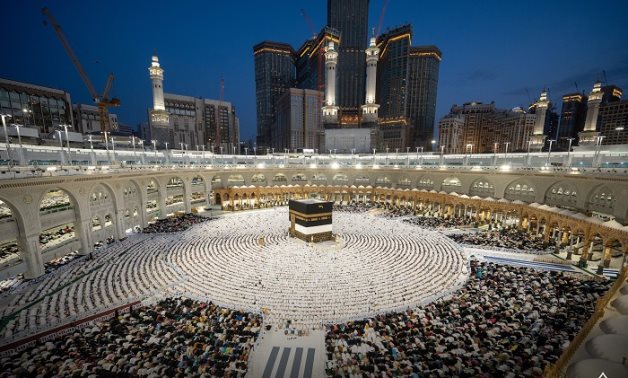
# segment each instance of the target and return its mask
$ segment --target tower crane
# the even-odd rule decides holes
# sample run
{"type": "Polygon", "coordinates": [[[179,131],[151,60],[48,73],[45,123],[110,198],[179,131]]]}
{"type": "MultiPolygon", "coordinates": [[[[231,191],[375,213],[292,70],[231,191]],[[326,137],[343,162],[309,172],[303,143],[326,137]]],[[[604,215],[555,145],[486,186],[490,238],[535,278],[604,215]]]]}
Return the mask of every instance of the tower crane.
{"type": "Polygon", "coordinates": [[[98,107],[101,126],[101,132],[110,132],[111,128],[108,111],[107,107],[116,107],[120,105],[120,100],[116,98],[109,98],[109,92],[112,86],[114,78],[113,73],[109,73],[102,95],[97,94],[94,86],[85,71],[83,67],[64,34],[61,29],[61,26],[57,23],[49,9],[45,7],[41,10],[55,31],[59,39],[70,59],[74,65],[91,96],[94,102],[98,107]]]}
{"type": "MultiPolygon", "coordinates": [[[[324,87],[323,76],[324,54],[324,48],[325,44],[323,44],[316,53],[317,77],[316,90],[324,93],[325,89],[324,87]]],[[[301,14],[304,18],[306,22],[312,36],[312,40],[316,40],[318,35],[315,30],[312,22],[307,12],[303,9],[300,10],[301,14]]],[[[319,108],[323,107],[323,96],[319,96],[319,108]]]]}

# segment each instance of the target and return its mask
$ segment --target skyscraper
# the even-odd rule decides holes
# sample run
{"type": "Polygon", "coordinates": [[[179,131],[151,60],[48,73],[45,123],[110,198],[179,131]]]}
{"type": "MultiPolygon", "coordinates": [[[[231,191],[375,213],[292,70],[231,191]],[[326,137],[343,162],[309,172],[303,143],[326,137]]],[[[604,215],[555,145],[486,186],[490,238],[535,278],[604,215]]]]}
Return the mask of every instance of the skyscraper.
{"type": "Polygon", "coordinates": [[[380,58],[378,64],[378,73],[377,100],[381,107],[379,113],[381,118],[386,121],[406,117],[406,112],[408,65],[409,52],[411,41],[412,29],[410,25],[405,25],[389,31],[379,36],[378,41],[378,46],[380,49],[380,58]]]}
{"type": "Polygon", "coordinates": [[[322,92],[306,89],[289,88],[279,99],[277,105],[277,115],[275,124],[273,129],[271,146],[277,151],[290,150],[301,148],[310,149],[319,149],[319,133],[321,130],[321,101],[323,96],[322,92]]]}
{"type": "Polygon", "coordinates": [[[434,127],[437,92],[439,73],[439,67],[442,56],[440,50],[435,46],[418,46],[410,48],[408,64],[407,98],[406,99],[407,116],[410,123],[410,135],[408,143],[409,147],[423,147],[427,150],[429,148],[434,137],[434,127]]]}
{"type": "MultiPolygon", "coordinates": [[[[587,103],[587,97],[579,93],[571,93],[563,95],[560,121],[557,135],[555,135],[558,144],[561,149],[566,149],[569,145],[569,138],[577,138],[578,133],[583,130],[586,116],[587,103]]],[[[572,145],[576,145],[576,143],[572,143],[572,145]]]]}
{"type": "Polygon", "coordinates": [[[257,124],[257,144],[258,148],[268,148],[272,140],[272,128],[275,121],[277,101],[295,82],[294,52],[291,46],[283,43],[268,41],[264,41],[254,46],[256,94],[257,124]]]}
{"type": "Polygon", "coordinates": [[[364,97],[366,64],[364,57],[368,41],[368,0],[328,0],[327,9],[327,25],[339,31],[341,38],[338,50],[338,65],[337,102],[342,114],[357,120],[357,116],[364,97]]]}

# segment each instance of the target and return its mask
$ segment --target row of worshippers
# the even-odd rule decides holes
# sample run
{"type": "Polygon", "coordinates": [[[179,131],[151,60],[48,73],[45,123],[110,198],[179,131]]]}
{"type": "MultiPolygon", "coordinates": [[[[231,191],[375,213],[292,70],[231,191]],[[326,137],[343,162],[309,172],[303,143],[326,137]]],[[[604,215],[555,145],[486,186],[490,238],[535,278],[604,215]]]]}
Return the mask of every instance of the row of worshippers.
{"type": "Polygon", "coordinates": [[[471,226],[474,222],[474,220],[467,218],[448,218],[436,217],[424,216],[415,217],[407,218],[403,220],[404,222],[418,226],[427,229],[442,229],[463,227],[467,227],[471,226]]]}
{"type": "Polygon", "coordinates": [[[524,231],[513,228],[504,228],[497,230],[479,230],[477,232],[447,235],[459,244],[479,246],[488,246],[501,248],[514,249],[524,251],[528,253],[536,253],[543,254],[552,252],[554,248],[549,248],[544,242],[542,237],[538,236],[533,236],[524,231]]]}
{"type": "Polygon", "coordinates": [[[0,359],[0,378],[19,377],[117,377],[121,376],[164,377],[245,377],[249,354],[259,333],[261,322],[260,316],[219,307],[211,303],[198,302],[182,298],[170,298],[151,306],[144,306],[105,321],[46,342],[40,342],[28,349],[0,359]]]}
{"type": "Polygon", "coordinates": [[[192,226],[209,220],[211,218],[208,218],[189,213],[158,220],[150,224],[142,230],[145,233],[161,233],[180,232],[186,230],[192,226]]]}
{"type": "Polygon", "coordinates": [[[608,290],[610,283],[606,281],[583,280],[573,275],[479,262],[473,260],[469,279],[465,286],[450,297],[406,312],[383,315],[370,319],[329,326],[326,338],[327,358],[326,372],[329,377],[391,377],[395,376],[414,377],[542,377],[545,367],[555,362],[594,311],[596,300],[608,290]]]}

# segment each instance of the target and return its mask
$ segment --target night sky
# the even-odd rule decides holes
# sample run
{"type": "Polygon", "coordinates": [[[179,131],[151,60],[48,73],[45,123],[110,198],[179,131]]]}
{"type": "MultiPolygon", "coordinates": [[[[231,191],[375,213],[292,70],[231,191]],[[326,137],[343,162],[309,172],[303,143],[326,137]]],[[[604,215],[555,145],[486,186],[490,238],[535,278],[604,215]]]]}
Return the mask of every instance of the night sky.
{"type": "MultiPolygon", "coordinates": [[[[135,127],[146,118],[146,109],[152,105],[151,88],[147,69],[152,54],[156,50],[165,73],[165,92],[218,99],[221,76],[225,81],[225,100],[233,102],[237,108],[243,141],[256,134],[255,91],[252,46],[265,39],[287,42],[297,49],[312,33],[299,10],[305,9],[317,32],[326,23],[326,1],[301,0],[283,1],[67,1],[3,0],[3,35],[0,77],[63,89],[71,93],[73,103],[92,103],[88,93],[51,27],[43,24],[42,6],[48,6],[62,28],[97,89],[102,90],[108,72],[112,70],[117,77],[111,94],[121,99],[122,106],[115,110],[121,123],[135,127]]],[[[549,86],[553,102],[559,103],[562,95],[576,90],[574,82],[587,93],[605,69],[608,83],[619,85],[628,94],[628,0],[592,1],[444,1],[390,0],[385,15],[382,30],[408,23],[413,25],[413,45],[435,44],[443,51],[437,101],[437,120],[449,111],[450,105],[471,101],[495,102],[500,109],[528,105],[527,88],[533,100],[544,86],[549,86]]],[[[377,26],[383,0],[371,0],[369,25],[377,26]]]]}

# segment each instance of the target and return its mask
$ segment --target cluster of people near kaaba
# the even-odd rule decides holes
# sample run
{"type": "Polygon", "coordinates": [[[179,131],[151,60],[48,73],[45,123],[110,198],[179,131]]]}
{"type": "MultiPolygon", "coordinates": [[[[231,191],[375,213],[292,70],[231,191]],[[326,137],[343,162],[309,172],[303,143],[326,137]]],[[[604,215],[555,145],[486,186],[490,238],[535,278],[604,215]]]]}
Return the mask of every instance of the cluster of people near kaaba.
{"type": "Polygon", "coordinates": [[[0,358],[0,377],[116,377],[129,376],[152,377],[244,377],[248,368],[248,358],[260,330],[262,320],[260,316],[219,307],[214,304],[195,301],[183,298],[168,298],[153,305],[140,307],[123,314],[117,314],[113,319],[95,324],[49,341],[41,341],[26,350],[17,352],[13,355],[0,358]]]}
{"type": "Polygon", "coordinates": [[[157,220],[143,229],[143,233],[163,233],[180,232],[186,230],[194,225],[210,220],[211,218],[204,217],[189,213],[188,213],[157,220]]]}
{"type": "Polygon", "coordinates": [[[541,377],[546,366],[556,361],[593,312],[596,300],[608,290],[610,283],[606,281],[582,280],[574,275],[472,261],[470,278],[464,287],[449,297],[419,308],[378,316],[374,318],[328,326],[326,337],[327,360],[326,371],[329,377],[380,377],[384,376],[425,377],[512,377],[516,376],[541,377]]]}

